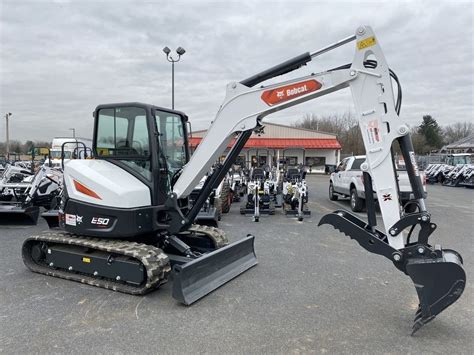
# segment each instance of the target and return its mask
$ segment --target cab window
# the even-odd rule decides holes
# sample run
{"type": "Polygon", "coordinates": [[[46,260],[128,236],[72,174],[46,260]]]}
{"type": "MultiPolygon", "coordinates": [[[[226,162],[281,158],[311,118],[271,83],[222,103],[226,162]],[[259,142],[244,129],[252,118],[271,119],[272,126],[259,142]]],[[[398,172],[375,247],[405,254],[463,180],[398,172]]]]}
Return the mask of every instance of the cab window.
{"type": "Polygon", "coordinates": [[[151,179],[151,167],[149,143],[149,137],[145,109],[137,107],[118,107],[114,108],[100,109],[98,115],[96,139],[96,156],[106,158],[114,159],[122,162],[149,180],[151,179]]]}
{"type": "Polygon", "coordinates": [[[348,159],[345,159],[341,161],[337,168],[338,171],[345,171],[347,164],[348,159]]]}
{"type": "Polygon", "coordinates": [[[169,171],[173,174],[179,170],[185,165],[187,161],[186,146],[184,138],[184,128],[181,116],[174,114],[157,110],[155,110],[156,123],[159,134],[159,139],[160,147],[163,157],[166,161],[167,166],[169,171]]]}
{"type": "Polygon", "coordinates": [[[364,158],[358,158],[353,160],[355,161],[353,162],[351,167],[350,170],[355,170],[359,171],[362,164],[366,159],[364,158]]]}

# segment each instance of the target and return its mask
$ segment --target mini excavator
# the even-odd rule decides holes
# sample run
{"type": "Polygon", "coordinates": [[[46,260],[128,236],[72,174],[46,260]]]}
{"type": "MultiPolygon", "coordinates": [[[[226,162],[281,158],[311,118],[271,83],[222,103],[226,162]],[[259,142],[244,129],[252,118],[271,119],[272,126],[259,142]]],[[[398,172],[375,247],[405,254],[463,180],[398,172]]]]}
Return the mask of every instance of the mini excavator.
{"type": "Polygon", "coordinates": [[[322,217],[320,224],[329,224],[356,241],[369,252],[386,257],[414,282],[419,298],[413,333],[461,297],[466,281],[462,258],[456,251],[431,245],[428,240],[437,227],[426,207],[424,193],[408,127],[399,117],[402,98],[401,86],[395,73],[389,68],[373,29],[362,25],[350,36],[317,51],[305,53],[239,82],[228,84],[225,98],[206,136],[190,158],[188,148],[187,116],[181,112],[141,103],[127,103],[99,105],[94,112],[93,160],[72,160],[65,165],[64,186],[59,217],[63,231],[44,233],[27,238],[22,247],[24,264],[32,271],[131,294],[143,294],[156,288],[173,276],[173,296],[183,304],[190,304],[257,264],[252,234],[230,244],[221,230],[193,225],[193,221],[210,193],[223,179],[254,130],[260,129],[265,116],[350,86],[366,152],[366,160],[362,165],[366,194],[377,193],[385,231],[376,229],[375,208],[370,198],[367,205],[368,222],[344,210],[339,210],[322,217]],[[265,81],[298,69],[322,54],[355,41],[353,62],[319,73],[266,86],[256,86],[265,81]],[[414,195],[412,213],[406,213],[400,202],[391,146],[397,141],[404,159],[414,195]],[[223,163],[214,170],[190,208],[188,196],[228,145],[232,146],[223,163]],[[392,87],[392,79],[397,83],[397,95],[392,87]],[[415,227],[419,231],[416,240],[412,236],[415,227]]]}

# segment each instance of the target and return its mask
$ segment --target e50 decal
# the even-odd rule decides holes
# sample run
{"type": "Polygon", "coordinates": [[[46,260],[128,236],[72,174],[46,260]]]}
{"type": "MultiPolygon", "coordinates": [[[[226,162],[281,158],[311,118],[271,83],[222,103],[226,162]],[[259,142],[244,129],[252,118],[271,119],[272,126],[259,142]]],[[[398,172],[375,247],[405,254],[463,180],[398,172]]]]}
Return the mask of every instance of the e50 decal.
{"type": "Polygon", "coordinates": [[[104,226],[104,227],[108,225],[110,221],[110,219],[109,218],[93,217],[91,221],[91,225],[92,224],[99,226],[104,226]]]}

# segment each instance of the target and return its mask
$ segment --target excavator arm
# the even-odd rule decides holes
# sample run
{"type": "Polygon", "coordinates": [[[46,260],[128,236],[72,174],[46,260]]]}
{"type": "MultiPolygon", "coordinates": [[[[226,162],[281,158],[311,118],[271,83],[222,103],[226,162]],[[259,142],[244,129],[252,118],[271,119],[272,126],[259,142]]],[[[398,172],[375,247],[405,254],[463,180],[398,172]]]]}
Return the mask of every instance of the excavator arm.
{"type": "MultiPolygon", "coordinates": [[[[347,68],[333,70],[311,75],[264,87],[253,88],[248,86],[295,69],[321,54],[328,51],[328,47],[313,53],[306,53],[291,60],[239,83],[233,82],[228,85],[225,99],[206,135],[183,170],[173,189],[178,198],[187,197],[216,160],[222,155],[227,147],[235,140],[234,148],[244,138],[248,138],[253,130],[260,126],[263,118],[270,114],[348,87],[351,89],[367,153],[367,161],[364,167],[376,182],[377,194],[381,197],[385,196],[385,202],[380,207],[387,230],[400,219],[400,207],[397,197],[397,184],[391,154],[391,146],[393,141],[408,134],[408,128],[399,118],[396,112],[394,97],[388,66],[373,32],[369,27],[361,27],[355,35],[329,46],[332,49],[357,39],[357,46],[352,64],[347,68]],[[368,68],[363,64],[369,58],[376,58],[377,64],[376,68],[368,68]]],[[[403,235],[399,234],[390,239],[390,245],[398,249],[404,248],[403,235]]],[[[418,177],[420,189],[422,182],[418,177]]]]}
{"type": "Polygon", "coordinates": [[[189,226],[213,187],[218,185],[255,129],[259,128],[264,117],[270,114],[345,88],[350,87],[366,151],[366,162],[361,166],[365,179],[366,196],[371,196],[373,179],[384,224],[385,234],[376,229],[374,201],[367,202],[368,223],[345,211],[336,211],[323,217],[319,224],[330,224],[358,242],[366,250],[386,257],[394,263],[396,267],[411,277],[415,284],[420,300],[420,306],[415,319],[414,332],[459,298],[464,289],[466,279],[460,255],[456,252],[428,244],[428,237],[436,228],[425,205],[423,189],[407,125],[400,119],[401,91],[396,75],[390,70],[373,30],[367,26],[360,26],[355,34],[312,53],[306,53],[242,81],[228,84],[225,99],[206,135],[174,184],[172,199],[186,198],[211,166],[231,143],[232,147],[224,162],[208,179],[193,207],[186,216],[182,216],[181,224],[183,229],[189,226]],[[316,57],[333,49],[355,41],[355,53],[352,63],[338,68],[267,86],[255,87],[259,83],[297,69],[316,57]],[[393,141],[398,142],[407,166],[407,170],[415,199],[411,203],[416,204],[418,211],[408,214],[404,212],[399,200],[398,186],[391,149],[393,141]],[[416,225],[420,227],[417,241],[409,240],[416,225]],[[397,79],[398,93],[395,99],[391,77],[397,79]],[[409,229],[409,233],[405,235],[404,230],[409,229]]]}

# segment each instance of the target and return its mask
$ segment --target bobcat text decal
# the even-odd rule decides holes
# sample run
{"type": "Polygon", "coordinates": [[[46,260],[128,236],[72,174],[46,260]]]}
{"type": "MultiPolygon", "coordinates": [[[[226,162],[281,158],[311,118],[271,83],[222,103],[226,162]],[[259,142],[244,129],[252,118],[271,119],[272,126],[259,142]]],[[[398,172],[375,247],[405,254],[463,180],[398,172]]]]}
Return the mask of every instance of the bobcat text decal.
{"type": "Polygon", "coordinates": [[[261,96],[262,100],[270,106],[281,103],[312,92],[319,90],[322,86],[322,84],[315,80],[309,80],[297,83],[269,90],[263,92],[261,96]]]}

